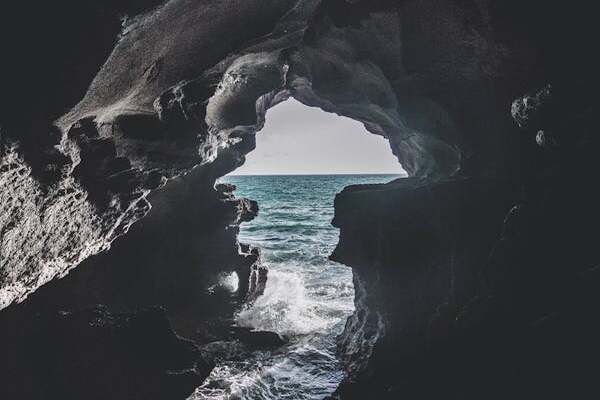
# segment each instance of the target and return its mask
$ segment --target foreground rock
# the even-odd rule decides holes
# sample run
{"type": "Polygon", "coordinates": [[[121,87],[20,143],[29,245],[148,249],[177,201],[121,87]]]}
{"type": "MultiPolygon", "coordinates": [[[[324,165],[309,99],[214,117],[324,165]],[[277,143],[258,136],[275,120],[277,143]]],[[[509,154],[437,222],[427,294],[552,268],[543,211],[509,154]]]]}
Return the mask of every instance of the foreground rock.
{"type": "Polygon", "coordinates": [[[251,328],[239,327],[235,326],[231,328],[232,336],[252,349],[266,349],[279,347],[287,343],[286,339],[280,335],[274,332],[266,331],[254,330],[251,328]]]}
{"type": "Polygon", "coordinates": [[[2,326],[0,337],[3,344],[11,343],[3,348],[3,360],[0,370],[4,382],[0,387],[0,397],[7,399],[129,399],[163,399],[184,398],[193,392],[210,372],[211,367],[204,362],[198,349],[190,342],[177,337],[171,329],[163,311],[157,308],[131,313],[112,313],[102,306],[74,312],[42,313],[22,325],[6,324],[7,313],[1,316],[2,326]]]}

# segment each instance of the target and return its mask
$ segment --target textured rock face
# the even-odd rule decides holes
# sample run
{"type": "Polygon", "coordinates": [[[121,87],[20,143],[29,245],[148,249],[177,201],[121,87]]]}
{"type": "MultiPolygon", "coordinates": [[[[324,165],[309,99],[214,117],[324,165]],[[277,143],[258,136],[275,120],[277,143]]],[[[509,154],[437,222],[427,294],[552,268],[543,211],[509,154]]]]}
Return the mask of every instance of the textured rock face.
{"type": "Polygon", "coordinates": [[[10,305],[0,313],[0,346],[4,361],[0,375],[11,378],[12,384],[1,385],[6,398],[81,398],[86,391],[93,391],[94,396],[120,399],[143,398],[161,399],[184,398],[200,385],[211,368],[194,346],[189,344],[191,359],[171,367],[173,358],[184,350],[177,349],[174,331],[199,345],[221,338],[231,325],[234,312],[248,296],[259,296],[261,288],[249,287],[250,276],[263,267],[258,265],[258,252],[248,246],[237,244],[239,222],[251,220],[257,211],[256,203],[246,199],[235,199],[228,186],[213,190],[215,177],[211,168],[193,170],[184,177],[174,179],[149,197],[155,207],[124,237],[117,239],[109,252],[89,257],[62,279],[52,281],[40,288],[22,303],[10,305]],[[235,271],[240,278],[240,288],[234,294],[220,285],[222,275],[235,271]],[[165,307],[158,317],[152,318],[142,326],[129,327],[129,321],[146,320],[147,314],[142,309],[157,305],[165,307]],[[40,383],[38,392],[30,388],[32,380],[40,383]],[[73,314],[76,322],[61,318],[73,314]],[[104,305],[99,313],[95,311],[97,303],[104,305]],[[202,366],[196,374],[193,361],[202,366]],[[81,384],[71,385],[68,380],[75,380],[81,384]],[[100,323],[102,329],[97,333],[96,323],[100,323]],[[109,328],[115,319],[117,328],[109,328]]]}
{"type": "Polygon", "coordinates": [[[127,236],[115,241],[110,251],[89,258],[64,278],[54,281],[37,291],[25,307],[44,310],[67,309],[103,304],[119,309],[134,310],[142,306],[163,305],[168,308],[167,314],[177,332],[200,341],[206,340],[203,328],[216,318],[231,316],[240,299],[246,295],[252,265],[258,261],[255,251],[247,246],[238,247],[237,236],[240,221],[250,221],[258,212],[256,203],[246,199],[237,199],[225,188],[213,189],[215,168],[223,167],[218,162],[208,168],[196,169],[183,177],[172,180],[163,189],[151,194],[150,199],[154,206],[143,220],[132,228],[127,236]],[[235,271],[241,279],[239,293],[230,293],[225,290],[214,291],[210,288],[219,286],[220,276],[235,271]]]}
{"type": "MultiPolygon", "coordinates": [[[[256,265],[258,253],[237,243],[235,226],[255,212],[254,205],[213,189],[215,179],[238,167],[255,145],[254,134],[262,127],[267,109],[291,96],[304,103],[362,121],[370,132],[388,137],[393,152],[413,179],[385,186],[345,190],[336,203],[336,225],[341,228],[341,242],[333,257],[355,267],[358,311],[349,321],[340,347],[355,384],[341,388],[342,396],[360,395],[367,387],[385,393],[415,392],[428,375],[459,391],[462,376],[486,377],[472,370],[455,368],[456,350],[468,355],[472,365],[495,365],[488,376],[503,376],[510,357],[529,346],[535,337],[591,344],[563,333],[568,322],[594,333],[593,324],[564,309],[574,308],[584,316],[593,302],[593,278],[581,284],[577,274],[598,264],[592,231],[598,221],[593,188],[597,142],[591,117],[596,109],[596,66],[589,57],[596,36],[589,6],[554,4],[542,1],[432,0],[317,1],[313,0],[137,1],[55,2],[30,12],[28,3],[3,16],[1,38],[24,34],[4,47],[8,62],[2,64],[0,192],[0,305],[17,321],[28,321],[35,313],[98,303],[128,310],[157,303],[168,306],[167,315],[177,332],[200,341],[208,340],[245,295],[256,296],[264,282],[264,271],[256,265]],[[240,294],[205,295],[220,273],[235,270],[241,277],[240,294]],[[503,341],[507,336],[505,357],[478,350],[503,341]],[[445,348],[437,338],[460,337],[445,348]]],[[[520,360],[545,373],[542,362],[534,362],[542,347],[520,360]]]]}
{"type": "MultiPolygon", "coordinates": [[[[13,255],[27,247],[26,243],[10,243],[10,255],[3,257],[3,269],[28,276],[26,284],[9,271],[2,283],[3,306],[22,299],[42,283],[61,275],[89,255],[108,248],[111,242],[148,211],[147,193],[163,185],[165,179],[185,173],[195,166],[215,161],[219,149],[229,148],[235,158],[222,175],[243,161],[243,156],[254,147],[253,135],[262,125],[266,109],[290,96],[308,104],[362,121],[371,132],[388,137],[393,151],[410,175],[437,177],[472,168],[483,174],[511,170],[514,159],[510,117],[497,109],[523,92],[523,79],[538,68],[536,40],[521,30],[522,20],[512,18],[512,11],[525,12],[512,3],[498,8],[485,2],[443,3],[424,1],[358,3],[305,1],[230,1],[222,3],[173,0],[153,9],[154,5],[125,4],[104,15],[109,21],[117,13],[145,10],[144,14],[125,20],[116,46],[91,83],[84,98],[73,108],[49,127],[55,108],[7,117],[6,143],[19,142],[18,151],[30,166],[42,189],[67,184],[72,177],[87,193],[82,207],[93,208],[101,223],[86,237],[81,237],[78,226],[69,228],[65,234],[74,238],[69,245],[70,261],[64,262],[60,257],[36,258],[20,266],[13,255]],[[38,130],[18,126],[20,120],[36,117],[38,130]]],[[[69,198],[58,194],[54,203],[61,205],[52,218],[66,225],[69,198]]],[[[8,203],[18,201],[20,185],[3,173],[8,203]]],[[[16,236],[33,225],[24,220],[23,225],[3,227],[4,236],[16,236]]],[[[50,241],[40,249],[47,254],[58,253],[50,241]]],[[[60,52],[74,51],[70,42],[59,42],[60,52]]],[[[70,104],[74,96],[66,96],[55,103],[70,104]]],[[[34,220],[43,220],[46,214],[43,206],[34,220]]],[[[104,44],[104,35],[95,41],[104,44]]]]}
{"type": "MultiPolygon", "coordinates": [[[[362,296],[357,296],[355,316],[351,317],[340,340],[340,351],[347,363],[351,380],[372,379],[372,384],[382,396],[389,390],[401,392],[392,376],[399,376],[406,381],[430,368],[418,358],[424,354],[435,340],[449,337],[459,307],[479,294],[481,275],[501,226],[501,222],[517,193],[508,182],[456,179],[435,183],[422,179],[406,178],[384,185],[348,187],[336,197],[336,212],[334,224],[340,228],[340,241],[331,257],[335,260],[353,266],[362,296]]],[[[360,398],[368,392],[366,388],[350,386],[345,394],[351,398],[360,398]]]]}
{"type": "Polygon", "coordinates": [[[513,114],[529,138],[530,168],[521,179],[457,178],[435,182],[411,178],[382,185],[348,187],[337,196],[334,224],[341,228],[339,244],[331,257],[353,267],[361,294],[356,300],[357,309],[340,339],[340,352],[347,364],[350,379],[338,390],[341,398],[364,398],[367,394],[386,399],[407,395],[419,398],[504,398],[518,392],[520,397],[596,396],[597,389],[587,367],[600,353],[596,338],[600,325],[592,310],[598,302],[597,266],[600,255],[594,245],[594,230],[600,218],[597,208],[598,192],[587,183],[595,176],[591,153],[599,144],[591,130],[594,105],[581,98],[577,105],[570,102],[574,90],[585,97],[585,88],[544,88],[514,101],[513,114]],[[556,139],[552,147],[536,142],[535,137],[542,129],[556,139]]]}
{"type": "Polygon", "coordinates": [[[88,199],[88,193],[72,176],[67,176],[51,187],[45,187],[32,176],[31,169],[12,147],[5,152],[1,162],[1,183],[3,188],[0,198],[1,249],[0,254],[2,265],[0,272],[0,307],[4,308],[14,301],[22,300],[33,290],[55,278],[64,276],[72,268],[88,257],[108,248],[111,241],[128,230],[131,224],[146,213],[150,207],[148,203],[141,195],[123,203],[117,197],[102,213],[98,213],[97,209],[88,199]]]}

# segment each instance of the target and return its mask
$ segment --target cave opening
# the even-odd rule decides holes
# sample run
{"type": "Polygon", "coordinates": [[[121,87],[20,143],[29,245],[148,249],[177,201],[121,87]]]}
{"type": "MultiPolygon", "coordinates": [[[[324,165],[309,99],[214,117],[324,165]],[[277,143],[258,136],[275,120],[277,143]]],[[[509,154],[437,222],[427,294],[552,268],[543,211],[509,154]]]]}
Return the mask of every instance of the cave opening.
{"type": "MultiPolygon", "coordinates": [[[[348,185],[359,184],[384,183],[407,175],[392,153],[387,138],[369,133],[360,122],[307,106],[292,98],[268,110],[264,128],[256,134],[256,149],[247,155],[243,165],[218,181],[235,185],[235,196],[257,201],[260,210],[254,219],[241,225],[239,241],[261,250],[261,265],[268,267],[268,276],[263,294],[245,305],[235,316],[237,326],[255,331],[276,333],[286,344],[276,350],[261,350],[242,360],[233,357],[217,365],[204,385],[195,392],[194,399],[204,399],[230,397],[268,399],[321,399],[332,394],[346,375],[336,353],[337,337],[342,333],[347,319],[354,311],[354,286],[351,268],[328,259],[338,242],[339,230],[331,225],[334,213],[334,196],[348,185]]],[[[233,292],[238,288],[237,276],[229,274],[222,277],[221,285],[233,292]]]]}

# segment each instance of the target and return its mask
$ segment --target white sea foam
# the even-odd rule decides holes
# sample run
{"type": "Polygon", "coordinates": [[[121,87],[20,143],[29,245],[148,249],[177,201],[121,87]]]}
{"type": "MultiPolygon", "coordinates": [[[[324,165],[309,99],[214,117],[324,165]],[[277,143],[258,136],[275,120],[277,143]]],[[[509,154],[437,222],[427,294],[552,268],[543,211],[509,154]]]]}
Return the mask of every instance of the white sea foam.
{"type": "Polygon", "coordinates": [[[327,320],[321,317],[316,313],[318,304],[312,299],[308,295],[303,278],[298,272],[286,271],[272,266],[269,271],[267,283],[264,294],[257,299],[250,307],[241,311],[236,318],[237,325],[248,327],[258,330],[272,331],[286,336],[306,334],[326,328],[329,324],[327,320]]]}

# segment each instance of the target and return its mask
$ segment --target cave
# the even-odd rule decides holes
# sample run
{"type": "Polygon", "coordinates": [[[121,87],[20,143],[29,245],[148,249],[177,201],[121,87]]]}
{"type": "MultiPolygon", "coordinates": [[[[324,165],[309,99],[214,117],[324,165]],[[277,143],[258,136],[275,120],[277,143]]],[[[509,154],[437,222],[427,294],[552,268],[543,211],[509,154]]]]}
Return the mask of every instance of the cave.
{"type": "Polygon", "coordinates": [[[346,186],[335,197],[332,224],[340,233],[330,260],[353,268],[354,308],[336,342],[336,353],[345,375],[329,398],[344,400],[371,398],[597,398],[595,362],[599,354],[597,225],[599,220],[595,154],[600,145],[595,130],[598,78],[593,52],[596,27],[592,4],[552,4],[537,0],[492,2],[484,0],[234,0],[98,1],[13,4],[0,18],[6,61],[0,68],[4,93],[0,110],[0,376],[1,399],[184,399],[204,384],[216,365],[204,345],[236,338],[252,345],[277,344],[277,336],[230,329],[234,313],[246,302],[261,300],[268,280],[258,248],[239,242],[240,226],[256,217],[260,207],[254,200],[235,196],[232,186],[219,181],[250,159],[269,110],[293,101],[353,120],[386,142],[408,177],[387,182],[346,186]]]}

